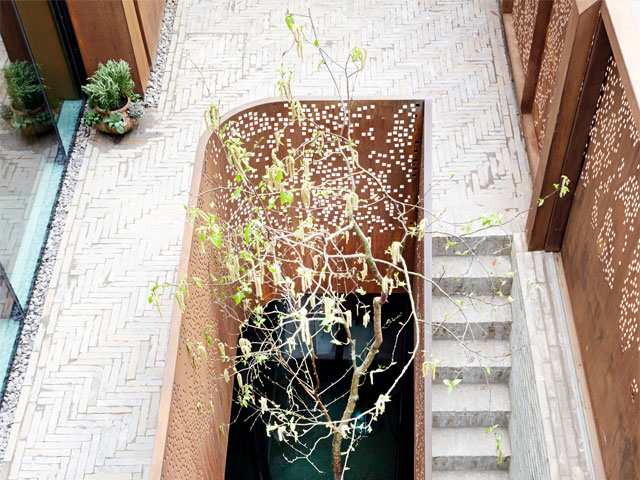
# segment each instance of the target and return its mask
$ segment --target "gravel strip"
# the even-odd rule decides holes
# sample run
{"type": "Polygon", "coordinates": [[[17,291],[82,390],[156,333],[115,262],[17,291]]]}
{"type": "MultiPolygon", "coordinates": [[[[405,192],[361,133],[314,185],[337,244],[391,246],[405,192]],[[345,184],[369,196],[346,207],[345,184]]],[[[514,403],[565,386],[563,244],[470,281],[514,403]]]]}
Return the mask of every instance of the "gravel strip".
{"type": "MultiPolygon", "coordinates": [[[[80,123],[67,166],[39,268],[36,277],[36,281],[24,320],[23,326],[0,408],[0,463],[4,457],[22,386],[37,332],[40,325],[42,311],[49,286],[55,262],[63,234],[66,221],[91,131],[91,128],[86,126],[82,118],[80,123]]],[[[156,57],[149,78],[143,104],[148,108],[157,108],[160,98],[162,83],[171,41],[171,36],[178,0],[167,0],[163,17],[156,57]]]]}
{"type": "Polygon", "coordinates": [[[166,1],[155,61],[150,73],[143,103],[146,108],[157,108],[158,106],[162,87],[162,83],[171,42],[171,35],[176,12],[177,8],[178,0],[168,0],[166,1]]]}

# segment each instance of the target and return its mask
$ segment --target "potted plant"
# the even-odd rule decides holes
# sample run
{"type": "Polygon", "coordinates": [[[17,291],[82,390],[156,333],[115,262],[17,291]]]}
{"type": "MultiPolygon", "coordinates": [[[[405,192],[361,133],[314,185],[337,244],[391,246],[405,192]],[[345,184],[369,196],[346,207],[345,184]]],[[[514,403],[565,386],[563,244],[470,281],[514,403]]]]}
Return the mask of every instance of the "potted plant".
{"type": "Polygon", "coordinates": [[[11,63],[3,68],[3,73],[10,102],[9,106],[3,106],[2,117],[19,132],[26,135],[36,135],[51,130],[53,122],[45,101],[45,97],[35,68],[30,62],[22,60],[11,63]]]}
{"type": "Polygon", "coordinates": [[[93,76],[88,79],[89,83],[81,88],[87,94],[89,107],[85,116],[86,123],[90,126],[94,126],[102,132],[121,135],[127,133],[135,127],[143,113],[143,108],[140,102],[140,96],[134,93],[135,84],[132,80],[128,63],[124,60],[116,61],[111,60],[104,64],[100,64],[93,76]]]}

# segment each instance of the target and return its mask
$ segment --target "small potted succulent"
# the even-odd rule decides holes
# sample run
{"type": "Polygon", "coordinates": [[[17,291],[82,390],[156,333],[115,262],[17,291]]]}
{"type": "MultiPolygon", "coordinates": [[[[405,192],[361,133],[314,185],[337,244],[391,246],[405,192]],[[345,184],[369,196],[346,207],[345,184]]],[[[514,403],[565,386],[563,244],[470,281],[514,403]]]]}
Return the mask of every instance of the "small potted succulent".
{"type": "Polygon", "coordinates": [[[3,68],[3,72],[7,93],[11,102],[0,109],[0,116],[20,133],[31,136],[47,132],[52,129],[53,123],[50,113],[46,105],[43,88],[40,84],[35,67],[29,61],[17,61],[9,64],[3,68]]]}
{"type": "Polygon", "coordinates": [[[140,100],[140,96],[134,93],[135,84],[132,80],[128,63],[124,60],[116,61],[111,60],[104,64],[100,64],[93,76],[88,79],[89,83],[81,88],[87,94],[89,107],[85,115],[85,121],[87,125],[94,126],[102,132],[122,135],[132,130],[137,124],[144,111],[140,100]]]}

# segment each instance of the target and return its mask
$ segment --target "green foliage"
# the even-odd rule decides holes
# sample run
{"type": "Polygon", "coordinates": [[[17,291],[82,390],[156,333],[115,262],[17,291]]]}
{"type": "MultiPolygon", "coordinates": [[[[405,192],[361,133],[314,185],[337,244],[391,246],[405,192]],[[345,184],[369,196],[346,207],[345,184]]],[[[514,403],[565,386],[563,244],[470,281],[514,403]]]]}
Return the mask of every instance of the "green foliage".
{"type": "Polygon", "coordinates": [[[15,114],[14,113],[13,118],[12,126],[19,132],[28,128],[33,122],[33,120],[25,118],[20,114],[15,114]]]}
{"type": "Polygon", "coordinates": [[[121,113],[111,113],[109,117],[104,120],[108,127],[120,134],[124,134],[124,124],[123,117],[121,113]]]}
{"type": "Polygon", "coordinates": [[[132,119],[137,119],[141,118],[144,113],[144,108],[141,102],[135,102],[130,104],[127,110],[129,115],[132,119]]]}
{"type": "Polygon", "coordinates": [[[34,123],[37,123],[43,125],[51,125],[52,123],[52,119],[48,111],[44,110],[40,112],[34,117],[34,123]]]}
{"type": "Polygon", "coordinates": [[[26,112],[36,109],[42,105],[44,101],[44,97],[42,89],[38,80],[37,72],[31,63],[27,61],[16,61],[4,67],[3,72],[6,85],[7,93],[15,109],[26,112]]]}
{"type": "Polygon", "coordinates": [[[0,118],[1,118],[6,121],[10,121],[12,119],[13,115],[8,105],[3,104],[1,105],[0,106],[0,118]]]}
{"type": "Polygon", "coordinates": [[[88,109],[85,114],[85,124],[91,127],[92,126],[96,125],[102,122],[102,118],[98,112],[93,109],[88,109]]]}
{"type": "Polygon", "coordinates": [[[126,98],[128,97],[135,101],[139,100],[139,96],[133,93],[135,85],[131,77],[130,70],[128,63],[124,60],[116,61],[111,60],[104,64],[99,64],[98,68],[94,75],[88,79],[89,83],[81,88],[88,95],[89,106],[94,107],[98,107],[106,111],[118,109],[126,98]]]}
{"type": "Polygon", "coordinates": [[[453,380],[445,379],[444,378],[443,382],[448,388],[448,392],[450,393],[453,389],[454,387],[460,383],[461,383],[461,379],[458,378],[453,380]]]}

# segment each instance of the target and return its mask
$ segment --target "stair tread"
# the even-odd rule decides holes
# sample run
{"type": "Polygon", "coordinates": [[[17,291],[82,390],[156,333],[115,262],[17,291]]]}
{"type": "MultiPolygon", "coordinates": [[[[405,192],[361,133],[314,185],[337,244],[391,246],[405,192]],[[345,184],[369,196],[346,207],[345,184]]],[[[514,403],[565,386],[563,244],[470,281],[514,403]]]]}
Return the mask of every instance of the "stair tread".
{"type": "Polygon", "coordinates": [[[432,480],[509,480],[509,474],[507,471],[495,470],[490,471],[432,471],[432,480]]]}
{"type": "Polygon", "coordinates": [[[489,367],[511,367],[510,345],[508,341],[504,340],[468,340],[464,345],[456,340],[441,339],[432,341],[432,353],[434,358],[443,360],[437,367],[443,367],[464,368],[488,366],[489,367]],[[464,348],[466,344],[469,348],[464,348]]]}
{"type": "Polygon", "coordinates": [[[496,296],[478,296],[474,298],[469,298],[468,296],[452,295],[451,299],[445,296],[434,296],[432,300],[432,321],[435,323],[464,323],[468,322],[485,323],[491,322],[496,323],[512,323],[511,305],[501,298],[496,296]]]}
{"type": "Polygon", "coordinates": [[[432,410],[434,413],[441,412],[487,412],[488,416],[490,412],[510,412],[511,406],[508,386],[505,384],[468,384],[462,383],[458,385],[449,393],[447,385],[434,383],[432,386],[432,410]]]}
{"type": "Polygon", "coordinates": [[[478,255],[510,255],[512,247],[512,239],[509,235],[501,234],[493,234],[489,235],[470,235],[462,238],[444,235],[433,235],[432,240],[433,256],[449,256],[458,255],[468,249],[470,249],[478,255]],[[455,242],[455,245],[451,245],[450,242],[455,242]]]}
{"type": "Polygon", "coordinates": [[[451,256],[434,256],[432,259],[432,272],[434,279],[441,277],[461,277],[470,278],[475,277],[479,278],[498,277],[511,277],[509,273],[512,270],[511,257],[503,255],[455,255],[451,256]]]}
{"type": "Polygon", "coordinates": [[[498,453],[496,449],[496,437],[500,437],[502,441],[501,446],[503,458],[511,456],[508,428],[499,427],[488,433],[486,432],[486,428],[478,427],[436,427],[432,429],[432,454],[433,458],[442,457],[497,457],[498,453]]]}

